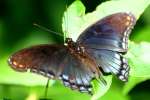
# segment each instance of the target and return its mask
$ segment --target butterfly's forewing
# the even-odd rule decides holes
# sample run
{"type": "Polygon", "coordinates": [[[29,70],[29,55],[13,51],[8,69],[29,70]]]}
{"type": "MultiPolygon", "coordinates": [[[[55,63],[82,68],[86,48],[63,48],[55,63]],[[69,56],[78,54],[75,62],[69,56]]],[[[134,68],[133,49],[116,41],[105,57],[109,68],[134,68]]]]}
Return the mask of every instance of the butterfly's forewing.
{"type": "Polygon", "coordinates": [[[21,50],[11,56],[9,60],[9,64],[13,67],[12,68],[18,71],[27,71],[29,68],[31,72],[35,72],[36,73],[41,74],[49,78],[60,79],[63,81],[64,85],[73,89],[76,89],[82,92],[87,92],[91,93],[91,88],[90,81],[94,78],[98,76],[99,76],[99,70],[94,66],[96,66],[91,59],[85,56],[83,57],[78,56],[75,54],[69,51],[69,50],[66,46],[60,45],[37,45],[39,46],[35,46],[21,50]]]}
{"type": "Polygon", "coordinates": [[[79,37],[77,41],[78,43],[83,45],[86,49],[89,54],[95,59],[101,69],[106,73],[112,73],[118,76],[119,79],[123,81],[127,81],[129,72],[129,68],[127,60],[124,58],[123,58],[122,54],[126,53],[128,48],[128,38],[131,31],[131,30],[135,24],[136,20],[134,16],[132,14],[124,13],[117,13],[106,17],[100,20],[85,30],[79,37]]]}
{"type": "Polygon", "coordinates": [[[121,52],[126,52],[128,44],[127,45],[128,39],[128,35],[129,37],[130,32],[134,25],[136,20],[135,21],[135,17],[131,14],[125,13],[117,13],[106,17],[100,20],[94,24],[92,25],[83,32],[79,37],[77,41],[79,43],[81,43],[88,47],[98,49],[104,49],[116,51],[121,52]]]}

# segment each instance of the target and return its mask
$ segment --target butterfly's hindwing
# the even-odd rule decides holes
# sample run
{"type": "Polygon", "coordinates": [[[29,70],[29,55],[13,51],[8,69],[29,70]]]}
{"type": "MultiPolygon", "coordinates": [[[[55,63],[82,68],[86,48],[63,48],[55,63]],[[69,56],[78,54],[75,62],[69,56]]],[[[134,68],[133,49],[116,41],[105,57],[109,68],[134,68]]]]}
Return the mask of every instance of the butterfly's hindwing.
{"type": "Polygon", "coordinates": [[[101,49],[103,50],[90,49],[88,50],[91,55],[92,58],[93,56],[96,61],[100,69],[102,69],[105,73],[103,74],[107,73],[111,73],[117,76],[120,80],[125,81],[129,80],[128,79],[129,71],[129,66],[127,60],[119,53],[115,51],[105,50],[101,49]]]}

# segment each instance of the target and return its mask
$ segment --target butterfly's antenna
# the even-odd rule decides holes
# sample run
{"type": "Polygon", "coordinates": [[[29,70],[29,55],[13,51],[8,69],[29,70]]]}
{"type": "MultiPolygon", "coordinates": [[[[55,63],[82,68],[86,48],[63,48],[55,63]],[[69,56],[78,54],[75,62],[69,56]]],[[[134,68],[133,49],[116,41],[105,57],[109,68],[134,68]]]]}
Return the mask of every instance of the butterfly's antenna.
{"type": "Polygon", "coordinates": [[[36,23],[33,23],[33,25],[47,32],[53,33],[62,37],[64,36],[62,34],[51,30],[47,28],[36,23]]]}
{"type": "Polygon", "coordinates": [[[48,78],[47,83],[45,89],[44,97],[47,98],[48,89],[49,85],[49,80],[48,78]]]}

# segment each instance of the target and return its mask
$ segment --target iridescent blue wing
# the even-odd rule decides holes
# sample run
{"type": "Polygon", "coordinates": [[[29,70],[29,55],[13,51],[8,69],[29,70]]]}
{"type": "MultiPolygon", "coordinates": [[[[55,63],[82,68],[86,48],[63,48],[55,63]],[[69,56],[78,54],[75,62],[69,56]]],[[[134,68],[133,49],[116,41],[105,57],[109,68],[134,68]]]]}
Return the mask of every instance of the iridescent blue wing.
{"type": "Polygon", "coordinates": [[[129,67],[127,62],[125,58],[123,58],[122,54],[126,53],[128,48],[128,38],[131,31],[131,30],[135,24],[136,20],[134,16],[132,14],[124,13],[117,13],[106,17],[100,20],[85,30],[79,37],[77,41],[77,43],[78,43],[84,46],[86,50],[90,55],[94,59],[95,59],[101,70],[102,68],[105,73],[112,73],[118,76],[119,79],[123,81],[127,81],[129,71],[129,67]]]}
{"type": "Polygon", "coordinates": [[[70,52],[66,46],[60,45],[37,45],[39,46],[35,46],[21,50],[12,55],[9,60],[9,63],[12,68],[18,71],[19,71],[23,72],[28,70],[28,69],[32,72],[45,76],[52,79],[61,79],[63,82],[65,86],[78,90],[82,92],[86,92],[91,93],[92,90],[91,87],[90,81],[94,78],[98,76],[99,78],[99,69],[96,69],[95,64],[91,61],[89,57],[86,58],[86,56],[83,58],[79,56],[75,55],[70,52]]]}

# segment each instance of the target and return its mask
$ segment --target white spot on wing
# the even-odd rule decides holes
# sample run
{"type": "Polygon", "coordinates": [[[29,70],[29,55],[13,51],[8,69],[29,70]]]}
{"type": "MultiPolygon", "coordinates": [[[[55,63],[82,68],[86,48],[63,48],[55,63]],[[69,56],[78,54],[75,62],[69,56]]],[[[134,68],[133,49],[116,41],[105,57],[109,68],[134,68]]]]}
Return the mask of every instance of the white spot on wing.
{"type": "Polygon", "coordinates": [[[69,77],[68,76],[63,74],[62,77],[63,79],[68,80],[69,77]]]}

